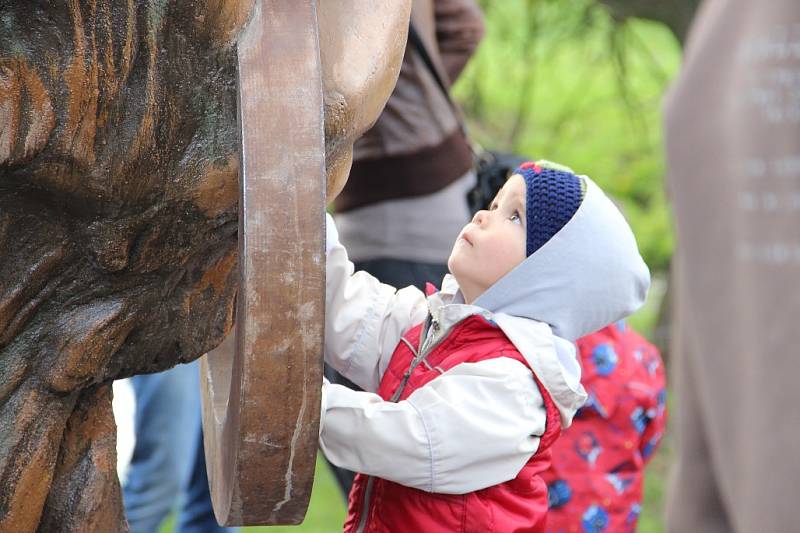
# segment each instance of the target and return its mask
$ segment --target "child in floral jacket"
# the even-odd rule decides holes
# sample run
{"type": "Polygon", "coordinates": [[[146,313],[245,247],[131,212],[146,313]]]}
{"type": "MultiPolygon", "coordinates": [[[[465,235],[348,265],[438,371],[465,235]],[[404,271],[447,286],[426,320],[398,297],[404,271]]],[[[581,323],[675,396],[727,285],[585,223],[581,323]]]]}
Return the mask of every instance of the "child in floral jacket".
{"type": "Polygon", "coordinates": [[[575,531],[586,533],[635,533],[641,508],[645,466],[661,442],[666,425],[666,382],[663,364],[658,350],[622,320],[576,341],[582,368],[581,382],[588,394],[588,400],[576,414],[570,428],[564,431],[552,450],[552,465],[543,475],[549,491],[548,533],[564,533],[575,531]]]}

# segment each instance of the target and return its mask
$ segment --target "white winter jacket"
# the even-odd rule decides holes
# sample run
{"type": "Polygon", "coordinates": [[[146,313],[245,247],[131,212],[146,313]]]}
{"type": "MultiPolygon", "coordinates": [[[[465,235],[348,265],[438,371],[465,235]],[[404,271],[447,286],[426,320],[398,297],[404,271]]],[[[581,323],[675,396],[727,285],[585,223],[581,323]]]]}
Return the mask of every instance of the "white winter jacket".
{"type": "MultiPolygon", "coordinates": [[[[361,393],[339,385],[324,383],[320,435],[320,445],[329,460],[338,466],[430,492],[464,494],[513,479],[537,449],[547,419],[543,400],[529,368],[516,360],[501,358],[455,366],[398,403],[384,401],[375,391],[403,334],[425,320],[429,312],[440,327],[430,335],[446,336],[454,324],[475,313],[497,323],[532,368],[558,408],[565,428],[586,398],[573,341],[631,313],[642,304],[650,280],[630,229],[616,208],[591,180],[587,179],[587,193],[575,216],[549,241],[470,305],[465,304],[456,280],[448,274],[443,281],[441,291],[428,298],[414,286],[399,290],[381,283],[365,272],[356,272],[338,238],[333,220],[328,216],[327,239],[325,362],[366,391],[361,393]]],[[[425,339],[423,345],[435,344],[438,339],[425,339]]]]}

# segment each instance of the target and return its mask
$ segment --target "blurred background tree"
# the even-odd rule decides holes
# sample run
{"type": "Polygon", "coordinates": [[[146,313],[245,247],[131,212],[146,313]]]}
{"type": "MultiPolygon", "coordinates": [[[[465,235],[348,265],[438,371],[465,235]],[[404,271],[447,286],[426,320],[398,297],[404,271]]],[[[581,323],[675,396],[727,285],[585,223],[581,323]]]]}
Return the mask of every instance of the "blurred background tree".
{"type": "Polygon", "coordinates": [[[660,305],[667,288],[669,263],[673,248],[671,223],[664,190],[665,167],[662,144],[661,103],[665,92],[679,70],[681,47],[699,0],[524,0],[478,0],[486,15],[487,33],[483,43],[454,88],[454,96],[463,106],[472,138],[484,147],[561,162],[593,178],[620,203],[636,234],[643,256],[652,270],[654,281],[650,304],[632,319],[635,326],[665,349],[668,308],[660,305]]]}

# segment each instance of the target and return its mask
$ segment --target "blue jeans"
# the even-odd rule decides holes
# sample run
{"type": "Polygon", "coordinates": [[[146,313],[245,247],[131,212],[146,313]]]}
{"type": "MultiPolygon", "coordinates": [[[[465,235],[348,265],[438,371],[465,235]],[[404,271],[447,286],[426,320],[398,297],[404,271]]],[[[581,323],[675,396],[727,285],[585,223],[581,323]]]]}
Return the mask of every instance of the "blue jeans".
{"type": "Polygon", "coordinates": [[[176,531],[182,533],[207,533],[229,531],[218,526],[212,510],[203,454],[199,386],[199,366],[197,361],[156,374],[134,376],[131,380],[136,399],[135,424],[135,446],[123,493],[126,514],[132,533],[154,533],[165,518],[182,502],[182,509],[178,516],[176,531]]]}

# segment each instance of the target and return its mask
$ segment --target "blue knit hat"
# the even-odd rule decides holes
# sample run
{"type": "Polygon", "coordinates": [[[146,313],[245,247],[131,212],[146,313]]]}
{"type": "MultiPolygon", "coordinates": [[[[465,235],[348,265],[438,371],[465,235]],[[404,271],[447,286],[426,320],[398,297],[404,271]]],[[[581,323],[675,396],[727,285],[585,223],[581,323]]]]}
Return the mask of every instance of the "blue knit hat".
{"type": "Polygon", "coordinates": [[[581,204],[585,193],[585,183],[567,167],[546,161],[524,162],[512,174],[519,174],[524,178],[526,185],[526,215],[527,223],[526,256],[530,256],[553,237],[573,216],[581,204]]]}

